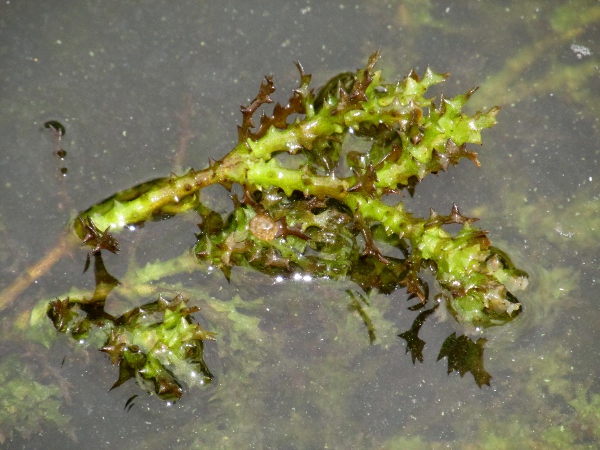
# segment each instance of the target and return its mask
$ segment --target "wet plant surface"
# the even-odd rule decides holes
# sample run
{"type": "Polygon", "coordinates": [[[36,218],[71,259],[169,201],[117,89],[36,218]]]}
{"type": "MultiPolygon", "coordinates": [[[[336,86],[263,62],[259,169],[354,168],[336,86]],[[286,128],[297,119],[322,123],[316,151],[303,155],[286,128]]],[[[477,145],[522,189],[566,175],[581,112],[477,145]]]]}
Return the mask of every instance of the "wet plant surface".
{"type": "MultiPolygon", "coordinates": [[[[509,447],[594,448],[598,440],[598,353],[594,349],[598,313],[594,307],[598,241],[597,54],[594,39],[600,14],[594,2],[510,2],[502,7],[478,2],[449,7],[441,2],[332,3],[325,6],[291,2],[275,8],[261,2],[217,7],[155,2],[136,9],[117,3],[112,9],[85,2],[74,4],[67,16],[48,6],[2,5],[0,15],[4,155],[1,163],[0,247],[3,417],[0,418],[0,438],[9,449],[53,443],[56,447],[194,448],[359,448],[509,447]],[[435,104],[412,102],[398,138],[391,136],[383,115],[378,129],[338,120],[357,104],[449,71],[453,75],[440,85],[431,82],[426,97],[435,104]],[[480,314],[453,302],[478,282],[446,275],[472,259],[481,261],[481,269],[494,275],[482,295],[514,320],[484,330],[480,314]],[[440,94],[467,117],[497,120],[498,124],[483,131],[483,146],[455,126],[439,148],[430,143],[427,122],[443,104],[440,94]],[[270,145],[291,123],[310,119],[310,104],[320,123],[353,131],[342,139],[339,128],[300,150],[271,158],[270,145]],[[138,214],[127,209],[207,169],[221,177],[211,186],[138,214]],[[409,155],[422,166],[403,180],[391,169],[409,155]],[[439,258],[441,238],[460,243],[461,252],[439,258]],[[311,73],[315,99],[292,63],[297,60],[311,73]],[[242,144],[262,160],[230,155],[242,144]],[[405,228],[390,228],[400,203],[405,228]],[[278,184],[268,170],[252,170],[259,162],[290,184],[278,184]],[[375,48],[383,56],[376,66],[367,62],[375,48]],[[480,25],[493,19],[504,26],[494,30],[480,25]],[[306,178],[285,177],[305,166],[306,178]],[[254,97],[263,74],[273,74],[254,97]],[[467,159],[454,166],[460,156],[482,163],[478,169],[467,159]],[[476,241],[483,258],[470,256],[476,241]],[[78,238],[64,230],[74,223],[78,238]]],[[[471,126],[469,133],[489,127],[493,121],[471,126]]]]}

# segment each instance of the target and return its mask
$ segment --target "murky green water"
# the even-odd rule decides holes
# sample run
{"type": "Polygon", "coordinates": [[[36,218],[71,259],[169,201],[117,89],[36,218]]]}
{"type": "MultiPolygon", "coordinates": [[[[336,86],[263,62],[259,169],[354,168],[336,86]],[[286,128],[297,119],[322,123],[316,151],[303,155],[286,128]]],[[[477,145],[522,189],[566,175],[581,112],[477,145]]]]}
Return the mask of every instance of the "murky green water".
{"type": "MultiPolygon", "coordinates": [[[[235,270],[229,285],[219,273],[187,272],[147,286],[147,292],[185,293],[202,308],[197,319],[218,333],[218,344],[207,344],[207,362],[216,379],[207,387],[189,390],[174,406],[144,394],[132,381],[108,393],[118,374],[105,355],[86,345],[76,347],[44,320],[32,327],[29,311],[41,300],[62,297],[73,287],[92,289],[93,274],[82,274],[85,249],[63,258],[1,312],[0,383],[0,440],[8,448],[325,448],[596,448],[600,439],[600,353],[595,349],[600,312],[596,306],[600,225],[599,45],[600,5],[597,1],[403,1],[379,2],[183,2],[149,1],[133,6],[126,2],[5,2],[0,7],[0,287],[5,287],[55,245],[71,214],[126,187],[223,156],[237,142],[238,106],[247,103],[255,94],[263,75],[273,73],[282,101],[298,81],[293,61],[300,60],[317,86],[336,73],[363,66],[369,54],[379,47],[383,57],[380,65],[387,80],[405,75],[413,67],[420,73],[427,67],[453,73],[441,90],[449,96],[482,86],[470,103],[471,111],[500,104],[499,125],[483,133],[479,170],[468,161],[423,182],[405,204],[417,214],[427,215],[430,207],[447,214],[454,201],[465,214],[480,217],[478,224],[530,274],[530,287],[520,297],[526,310],[517,322],[486,332],[485,368],[492,376],[491,385],[478,388],[471,375],[447,374],[447,359],[435,361],[447,335],[464,332],[451,318],[429,317],[419,336],[426,341],[423,363],[414,364],[398,334],[407,331],[415,317],[403,291],[373,298],[369,310],[378,334],[372,346],[361,320],[351,313],[344,285],[301,280],[276,283],[266,277],[235,270]],[[42,124],[55,119],[67,128],[61,140],[42,124]],[[220,311],[202,301],[207,292],[225,305],[220,311]]],[[[122,253],[104,258],[112,274],[121,279],[129,266],[176,256],[194,245],[195,219],[182,217],[121,235],[122,253]]],[[[130,306],[118,295],[111,306],[114,310],[130,306]]]]}

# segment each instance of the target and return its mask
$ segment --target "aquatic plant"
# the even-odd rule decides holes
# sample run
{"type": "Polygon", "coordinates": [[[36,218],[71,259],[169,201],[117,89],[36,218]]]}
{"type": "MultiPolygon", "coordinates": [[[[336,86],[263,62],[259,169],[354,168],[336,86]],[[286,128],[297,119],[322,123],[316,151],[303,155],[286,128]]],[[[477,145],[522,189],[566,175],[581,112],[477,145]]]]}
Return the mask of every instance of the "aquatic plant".
{"type": "Polygon", "coordinates": [[[214,335],[193,322],[192,314],[200,308],[187,306],[188,300],[179,295],[170,300],[161,297],[157,300],[132,309],[116,318],[104,310],[107,296],[118,283],[106,270],[100,254],[94,253],[96,288],[91,298],[72,299],[68,297],[63,300],[58,299],[49,304],[48,314],[57,330],[70,334],[76,339],[90,339],[102,342],[101,351],[109,355],[112,363],[119,366],[119,377],[111,388],[112,390],[133,377],[147,392],[155,392],[162,400],[177,400],[183,393],[180,381],[184,381],[190,386],[207,384],[212,380],[212,375],[203,360],[203,341],[214,339],[214,335]]]}
{"type": "MultiPolygon", "coordinates": [[[[428,218],[419,218],[406,211],[400,196],[404,190],[412,194],[417,183],[429,174],[445,171],[464,157],[479,165],[476,154],[467,149],[467,144],[481,144],[481,131],[496,124],[497,107],[470,116],[461,110],[476,89],[452,98],[427,99],[425,92],[448,77],[427,69],[421,78],[414,71],[398,82],[386,84],[376,66],[380,52],[371,55],[365,69],[339,74],[315,92],[310,87],[311,78],[298,63],[300,82],[286,105],[276,104],[269,116],[262,107],[272,102],[273,78],[267,75],[251,104],[241,108],[243,118],[238,130],[238,143],[226,156],[201,170],[190,169],[186,174],[153,180],[121,192],[79,214],[72,223],[72,230],[94,255],[97,287],[91,298],[56,300],[48,311],[57,329],[84,336],[95,326],[102,328],[106,341],[102,348],[121,369],[116,386],[133,377],[166,399],[178,398],[182,392],[172,372],[188,363],[208,381],[211,375],[202,360],[202,341],[213,337],[198,325],[192,325],[191,312],[180,298],[146,304],[116,318],[104,312],[105,297],[117,283],[104,270],[100,250],[119,251],[114,234],[125,228],[195,210],[201,219],[194,252],[199,261],[220,269],[229,278],[233,266],[250,267],[268,275],[286,277],[297,273],[330,279],[351,279],[367,293],[374,291],[389,293],[402,286],[424,306],[429,300],[428,288],[420,273],[429,269],[442,289],[436,300],[443,301],[455,319],[467,328],[480,328],[508,323],[521,313],[521,305],[511,292],[525,288],[527,275],[512,265],[508,255],[491,245],[486,232],[473,226],[475,219],[463,216],[455,204],[447,216],[431,210],[428,218]],[[218,184],[232,192],[233,210],[226,218],[201,201],[202,188],[218,184]],[[165,314],[147,324],[141,319],[152,312],[165,314]],[[253,116],[263,109],[258,126],[254,125],[253,116]],[[458,232],[450,232],[448,225],[460,225],[458,232]]],[[[440,357],[449,356],[449,370],[472,371],[479,384],[489,383],[489,375],[474,361],[481,351],[474,351],[466,364],[450,357],[451,348],[465,346],[461,336],[443,348],[440,357]]],[[[414,358],[420,358],[418,325],[407,341],[414,358]]],[[[371,340],[376,334],[356,298],[353,304],[367,326],[371,340]]]]}
{"type": "Polygon", "coordinates": [[[4,444],[12,439],[16,433],[26,439],[35,434],[42,432],[45,427],[53,426],[62,430],[66,433],[73,435],[73,431],[69,425],[70,418],[62,413],[60,409],[64,401],[64,394],[58,386],[49,383],[43,384],[36,380],[32,369],[22,364],[15,356],[4,357],[0,366],[0,444],[4,444]]]}

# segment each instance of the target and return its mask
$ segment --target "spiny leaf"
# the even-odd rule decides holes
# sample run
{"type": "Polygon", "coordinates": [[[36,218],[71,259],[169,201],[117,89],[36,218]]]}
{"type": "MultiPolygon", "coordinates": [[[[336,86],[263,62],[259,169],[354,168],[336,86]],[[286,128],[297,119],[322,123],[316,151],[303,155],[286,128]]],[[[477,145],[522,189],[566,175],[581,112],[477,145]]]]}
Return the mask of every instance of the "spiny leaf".
{"type": "Polygon", "coordinates": [[[484,347],[488,339],[480,338],[475,342],[465,335],[458,336],[454,333],[445,340],[438,356],[438,361],[444,357],[448,357],[448,373],[455,371],[459,373],[462,378],[467,372],[471,372],[478,386],[489,385],[492,378],[490,374],[484,369],[483,359],[484,347]]]}
{"type": "Polygon", "coordinates": [[[406,341],[406,353],[410,352],[413,364],[418,360],[422,363],[423,361],[423,356],[422,352],[426,343],[417,335],[426,319],[436,310],[439,305],[439,303],[432,308],[421,312],[415,319],[410,329],[405,332],[398,335],[398,336],[406,341]]]}

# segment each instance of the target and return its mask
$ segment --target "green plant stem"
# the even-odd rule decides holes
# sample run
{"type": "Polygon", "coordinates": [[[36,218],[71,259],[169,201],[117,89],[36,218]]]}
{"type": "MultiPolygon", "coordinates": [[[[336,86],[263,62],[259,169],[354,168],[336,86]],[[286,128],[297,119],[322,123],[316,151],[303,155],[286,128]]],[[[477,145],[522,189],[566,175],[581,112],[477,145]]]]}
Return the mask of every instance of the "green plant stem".
{"type": "MultiPolygon", "coordinates": [[[[413,217],[400,202],[394,205],[385,204],[384,195],[455,164],[465,156],[479,165],[475,154],[466,150],[466,143],[481,144],[481,130],[493,126],[499,109],[495,108],[468,116],[461,109],[475,90],[449,99],[442,96],[438,105],[423,96],[428,88],[445,80],[447,74],[437,74],[427,69],[421,80],[414,72],[396,84],[384,84],[380,72],[372,70],[379,56],[376,52],[364,70],[359,70],[350,83],[346,73],[340,75],[338,83],[330,82],[317,96],[319,104],[308,87],[310,80],[299,65],[302,84],[294,92],[287,106],[276,105],[273,116],[262,115],[260,126],[253,132],[251,117],[261,104],[272,102],[269,96],[274,90],[271,77],[267,77],[257,96],[249,106],[242,108],[244,119],[239,131],[239,141],[229,154],[202,170],[192,170],[181,176],[155,180],[124,191],[81,213],[72,224],[79,238],[89,241],[91,234],[114,232],[142,222],[201,208],[199,190],[217,183],[229,189],[235,184],[242,185],[251,209],[230,237],[221,254],[212,255],[229,266],[232,252],[244,251],[243,239],[256,241],[255,232],[248,228],[250,220],[268,207],[256,203],[250,198],[254,192],[282,191],[288,199],[300,192],[304,199],[334,200],[344,205],[353,217],[354,229],[363,232],[366,250],[378,256],[380,262],[387,262],[370,238],[373,225],[382,224],[386,237],[410,242],[409,271],[404,284],[424,301],[424,297],[414,285],[423,262],[432,267],[441,286],[449,293],[450,308],[459,321],[477,326],[496,325],[510,319],[520,306],[504,285],[507,280],[524,279],[523,273],[509,268],[490,245],[485,233],[470,226],[473,220],[461,216],[456,206],[447,217],[433,212],[427,219],[413,217]],[[371,150],[349,159],[352,173],[347,175],[335,170],[341,158],[341,144],[350,134],[371,143],[371,150]],[[449,234],[441,226],[453,223],[463,224],[463,229],[456,235],[449,234]],[[296,166],[284,165],[278,156],[286,153],[297,159],[296,166]]],[[[290,244],[281,239],[269,250],[285,255],[290,244]]],[[[220,243],[211,246],[218,251],[220,243]]],[[[514,281],[513,286],[525,285],[514,281]]],[[[102,245],[94,240],[97,249],[102,245]]]]}

